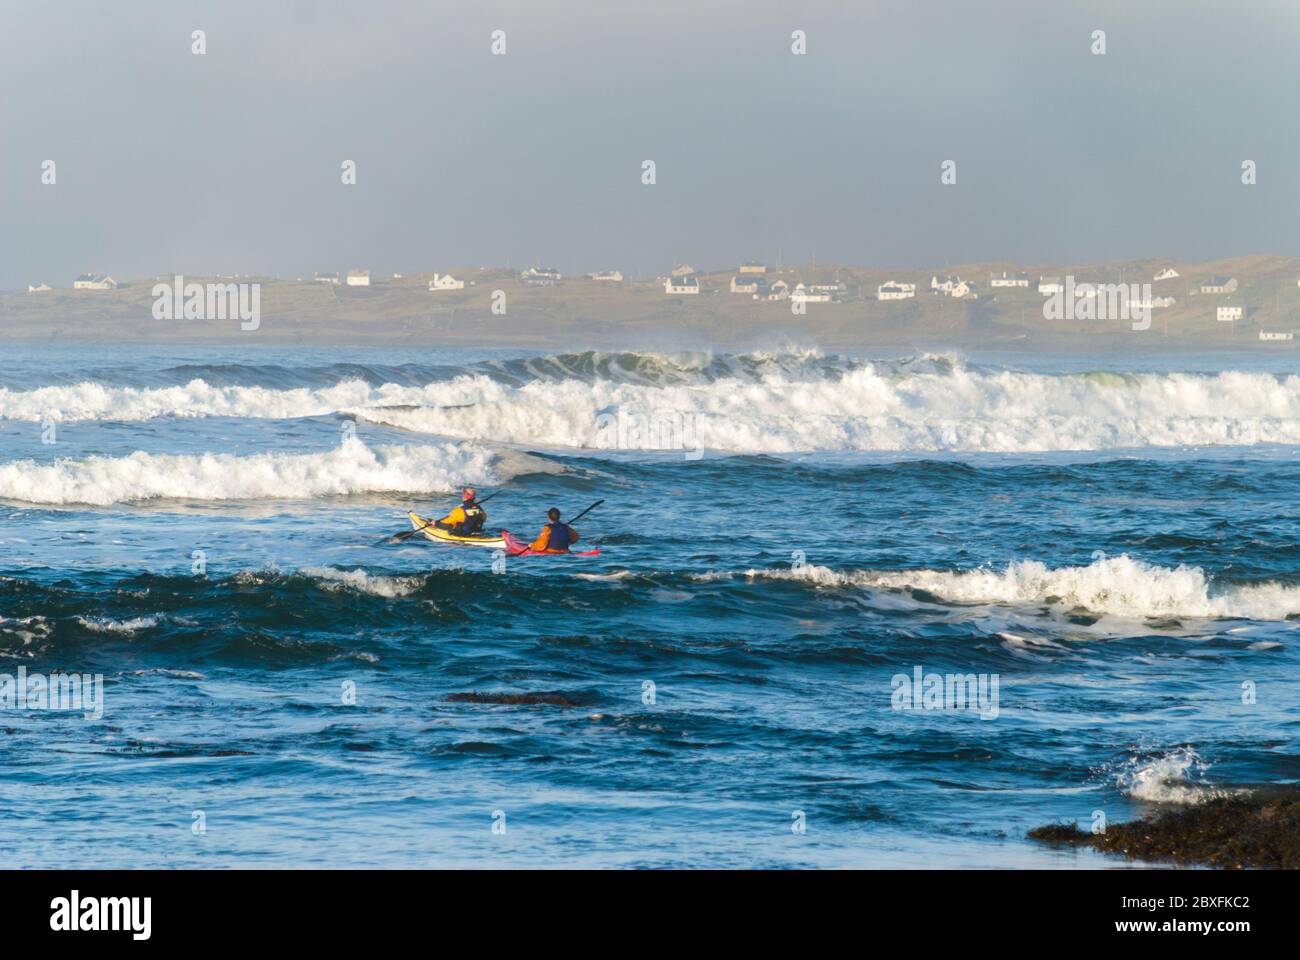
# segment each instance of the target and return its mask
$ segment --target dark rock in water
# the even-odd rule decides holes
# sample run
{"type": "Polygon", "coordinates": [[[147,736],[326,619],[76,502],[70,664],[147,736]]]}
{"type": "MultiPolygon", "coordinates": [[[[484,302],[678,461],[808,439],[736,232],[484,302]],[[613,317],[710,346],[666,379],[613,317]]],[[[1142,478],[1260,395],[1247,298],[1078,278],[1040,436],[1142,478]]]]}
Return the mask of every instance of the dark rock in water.
{"type": "Polygon", "coordinates": [[[445,699],[454,702],[511,705],[527,705],[542,704],[569,707],[586,706],[592,699],[581,694],[553,692],[519,693],[520,694],[466,692],[449,694],[445,699]]]}
{"type": "Polygon", "coordinates": [[[1077,606],[1068,611],[1066,618],[1069,622],[1077,625],[1090,626],[1098,622],[1100,617],[1093,614],[1085,608],[1077,606]]]}
{"type": "Polygon", "coordinates": [[[1183,626],[1180,620],[1172,618],[1165,618],[1163,619],[1148,617],[1146,622],[1151,629],[1172,630],[1180,629],[1183,626]]]}
{"type": "Polygon", "coordinates": [[[1136,859],[1232,869],[1300,869],[1300,791],[1289,790],[1282,794],[1271,792],[1221,798],[1164,813],[1151,818],[1108,826],[1105,834],[1086,833],[1073,824],[1053,824],[1029,830],[1028,837],[1048,843],[1090,847],[1136,859]]]}

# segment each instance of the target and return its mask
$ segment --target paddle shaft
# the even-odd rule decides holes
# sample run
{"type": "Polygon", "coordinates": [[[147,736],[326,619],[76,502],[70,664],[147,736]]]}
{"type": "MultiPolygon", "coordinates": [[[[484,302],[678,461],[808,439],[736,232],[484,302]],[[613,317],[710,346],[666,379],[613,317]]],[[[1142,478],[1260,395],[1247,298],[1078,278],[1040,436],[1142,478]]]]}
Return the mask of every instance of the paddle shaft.
{"type": "Polygon", "coordinates": [[[604,502],[604,498],[595,502],[587,508],[566,522],[569,526],[604,502]]]}

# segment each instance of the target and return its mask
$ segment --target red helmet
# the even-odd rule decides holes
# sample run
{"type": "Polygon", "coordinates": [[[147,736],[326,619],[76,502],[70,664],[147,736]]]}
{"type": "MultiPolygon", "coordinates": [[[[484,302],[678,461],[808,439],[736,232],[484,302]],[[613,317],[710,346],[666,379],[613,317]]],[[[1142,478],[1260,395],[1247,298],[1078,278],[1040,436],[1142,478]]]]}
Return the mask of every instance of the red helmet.
{"type": "Polygon", "coordinates": [[[462,492],[462,501],[470,501],[475,499],[475,490],[471,487],[465,487],[462,492]]]}

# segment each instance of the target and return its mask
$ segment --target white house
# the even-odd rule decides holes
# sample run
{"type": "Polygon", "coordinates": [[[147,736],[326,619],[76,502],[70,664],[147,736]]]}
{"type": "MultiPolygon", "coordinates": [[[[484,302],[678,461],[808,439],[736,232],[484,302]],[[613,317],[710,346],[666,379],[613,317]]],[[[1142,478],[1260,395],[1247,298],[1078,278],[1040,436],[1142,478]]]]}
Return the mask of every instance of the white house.
{"type": "Polygon", "coordinates": [[[1228,322],[1242,320],[1244,315],[1244,309],[1240,306],[1219,306],[1216,312],[1216,319],[1221,322],[1228,322]]]}
{"type": "Polygon", "coordinates": [[[696,276],[666,277],[664,281],[665,294],[673,294],[696,295],[701,291],[696,276]]]}
{"type": "Polygon", "coordinates": [[[338,272],[329,274],[318,272],[314,274],[313,282],[326,283],[335,285],[339,285],[340,280],[338,272]]]}
{"type": "Polygon", "coordinates": [[[620,271],[615,270],[613,271],[606,271],[589,274],[589,279],[600,282],[615,283],[623,283],[624,277],[620,271]]]}
{"type": "Polygon", "coordinates": [[[433,291],[462,290],[465,288],[465,280],[458,280],[449,274],[439,274],[435,273],[433,278],[428,285],[428,290],[433,291]]]}
{"type": "Polygon", "coordinates": [[[1261,330],[1259,333],[1259,339],[1262,341],[1290,341],[1294,339],[1294,333],[1290,332],[1270,332],[1261,330]]]}
{"type": "Polygon", "coordinates": [[[1220,276],[1216,276],[1207,281],[1200,286],[1200,292],[1203,294],[1219,294],[1235,292],[1238,287],[1238,283],[1235,277],[1220,276]]]}
{"type": "Polygon", "coordinates": [[[1029,278],[1027,273],[1021,272],[1013,275],[1005,271],[998,276],[990,275],[990,287],[1022,287],[1027,288],[1029,284],[1029,278]]]}
{"type": "Polygon", "coordinates": [[[361,270],[349,270],[346,275],[346,285],[351,286],[370,286],[370,272],[367,268],[361,270]]]}
{"type": "Polygon", "coordinates": [[[1166,268],[1154,274],[1153,281],[1160,281],[1170,279],[1177,278],[1181,275],[1174,268],[1166,268]]]}
{"type": "Polygon", "coordinates": [[[915,297],[916,284],[896,282],[892,280],[878,286],[877,292],[878,300],[899,300],[915,297]]]}
{"type": "Polygon", "coordinates": [[[559,271],[552,268],[536,267],[531,267],[521,274],[521,280],[526,284],[537,286],[554,286],[562,279],[559,271]]]}
{"type": "Polygon", "coordinates": [[[117,289],[118,283],[110,276],[95,274],[81,274],[74,282],[73,289],[92,290],[100,290],[117,289]]]}
{"type": "Polygon", "coordinates": [[[1174,297],[1154,297],[1140,296],[1137,298],[1129,298],[1128,303],[1131,310],[1136,309],[1140,310],[1172,307],[1176,301],[1174,297]]]}
{"type": "Polygon", "coordinates": [[[810,283],[808,286],[809,291],[816,292],[822,292],[834,295],[843,295],[847,293],[847,284],[839,281],[835,282],[810,283]]]}
{"type": "Polygon", "coordinates": [[[790,289],[788,283],[782,279],[779,279],[767,288],[766,297],[767,301],[779,301],[788,298],[790,294],[790,289]]]}
{"type": "Polygon", "coordinates": [[[740,264],[739,269],[739,273],[744,274],[765,274],[767,270],[766,264],[750,261],[740,264]]]}
{"type": "Polygon", "coordinates": [[[941,278],[933,275],[931,282],[931,288],[934,293],[947,295],[956,298],[970,298],[975,296],[975,285],[956,276],[941,278]]]}
{"type": "Polygon", "coordinates": [[[790,296],[792,301],[807,303],[812,303],[831,302],[832,298],[830,292],[814,290],[801,282],[791,291],[790,296]]]}
{"type": "Polygon", "coordinates": [[[28,285],[27,292],[30,293],[50,291],[52,288],[47,284],[43,282],[35,285],[28,285]]]}
{"type": "Polygon", "coordinates": [[[743,293],[755,294],[759,291],[760,282],[758,278],[754,276],[745,277],[739,276],[732,276],[730,283],[730,292],[734,294],[743,293]]]}
{"type": "Polygon", "coordinates": [[[1049,295],[1059,294],[1064,292],[1064,287],[1060,279],[1056,277],[1046,277],[1040,276],[1037,289],[1040,294],[1049,295]]]}

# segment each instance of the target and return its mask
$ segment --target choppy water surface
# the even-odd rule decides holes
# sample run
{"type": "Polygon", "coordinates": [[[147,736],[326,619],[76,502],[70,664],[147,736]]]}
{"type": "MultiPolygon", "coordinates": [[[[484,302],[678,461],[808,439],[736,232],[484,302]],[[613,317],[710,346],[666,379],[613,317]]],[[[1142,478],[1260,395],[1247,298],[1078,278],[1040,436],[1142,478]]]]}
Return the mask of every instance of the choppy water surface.
{"type": "Polygon", "coordinates": [[[1100,857],[1040,849],[1023,838],[1027,828],[1055,820],[1121,819],[1237,786],[1294,781],[1300,769],[1296,626],[1300,626],[1300,379],[1285,359],[1175,356],[1163,361],[769,355],[521,355],[362,350],[64,349],[6,346],[0,372],[0,674],[103,674],[103,716],[5,706],[0,717],[0,837],[10,866],[551,865],[1100,865],[1100,857]],[[437,511],[463,482],[506,491],[489,505],[492,525],[533,536],[551,504],[570,514],[603,497],[606,502],[578,526],[600,557],[501,560],[488,550],[376,542],[405,525],[404,510],[437,511]],[[928,675],[972,675],[986,699],[965,710],[923,695],[928,675]],[[920,671],[922,692],[898,694],[894,677],[920,671]]]}

